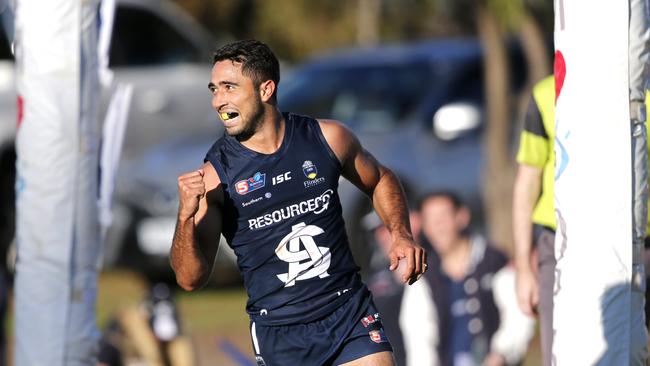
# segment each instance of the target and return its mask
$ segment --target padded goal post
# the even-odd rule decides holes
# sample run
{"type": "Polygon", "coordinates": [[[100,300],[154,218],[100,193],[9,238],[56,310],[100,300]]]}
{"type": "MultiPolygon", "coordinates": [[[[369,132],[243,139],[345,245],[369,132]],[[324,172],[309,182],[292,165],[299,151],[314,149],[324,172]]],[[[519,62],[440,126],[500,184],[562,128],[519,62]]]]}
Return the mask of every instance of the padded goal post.
{"type": "Polygon", "coordinates": [[[648,15],[645,0],[583,2],[571,0],[555,0],[556,156],[555,196],[558,225],[555,246],[557,264],[555,276],[553,357],[555,365],[645,365],[647,335],[643,314],[645,280],[643,264],[643,242],[647,217],[647,155],[643,108],[648,58],[648,15]]]}
{"type": "Polygon", "coordinates": [[[15,365],[94,365],[98,338],[95,314],[97,269],[100,244],[97,214],[99,129],[97,114],[98,92],[97,19],[99,0],[76,1],[70,0],[18,0],[16,8],[16,64],[17,86],[22,108],[16,140],[17,158],[17,228],[16,235],[18,254],[15,283],[15,365]]]}

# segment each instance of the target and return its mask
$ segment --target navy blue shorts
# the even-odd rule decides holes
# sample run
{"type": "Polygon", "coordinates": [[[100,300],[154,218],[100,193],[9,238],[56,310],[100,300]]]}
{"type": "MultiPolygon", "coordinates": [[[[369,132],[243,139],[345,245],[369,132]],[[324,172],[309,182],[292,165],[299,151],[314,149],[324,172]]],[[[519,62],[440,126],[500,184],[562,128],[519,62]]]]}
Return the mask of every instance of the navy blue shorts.
{"type": "Polygon", "coordinates": [[[324,318],[310,323],[278,326],[263,326],[251,321],[251,335],[253,343],[253,348],[258,366],[302,366],[339,365],[375,353],[386,351],[393,351],[389,341],[385,335],[380,316],[372,300],[370,293],[364,288],[331,314],[324,318]]]}

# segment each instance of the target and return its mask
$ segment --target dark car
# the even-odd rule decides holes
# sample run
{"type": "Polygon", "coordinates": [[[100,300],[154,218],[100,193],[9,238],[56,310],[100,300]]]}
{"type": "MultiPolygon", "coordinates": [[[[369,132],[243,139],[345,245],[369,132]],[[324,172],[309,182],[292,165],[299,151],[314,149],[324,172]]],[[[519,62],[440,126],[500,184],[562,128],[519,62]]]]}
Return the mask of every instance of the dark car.
{"type": "MultiPolygon", "coordinates": [[[[319,118],[332,118],[343,122],[356,133],[365,148],[381,162],[398,174],[415,198],[429,191],[448,189],[456,191],[467,201],[474,213],[475,225],[482,228],[481,173],[483,159],[482,133],[484,129],[484,95],[483,52],[480,43],[473,39],[454,39],[362,49],[351,49],[319,56],[294,71],[288,81],[279,85],[279,101],[281,110],[297,112],[319,118]]],[[[358,258],[361,230],[360,219],[371,210],[369,200],[351,184],[342,184],[340,189],[348,231],[358,258]]],[[[522,89],[525,77],[524,60],[520,48],[514,43],[508,47],[511,69],[512,91],[522,89]]]]}

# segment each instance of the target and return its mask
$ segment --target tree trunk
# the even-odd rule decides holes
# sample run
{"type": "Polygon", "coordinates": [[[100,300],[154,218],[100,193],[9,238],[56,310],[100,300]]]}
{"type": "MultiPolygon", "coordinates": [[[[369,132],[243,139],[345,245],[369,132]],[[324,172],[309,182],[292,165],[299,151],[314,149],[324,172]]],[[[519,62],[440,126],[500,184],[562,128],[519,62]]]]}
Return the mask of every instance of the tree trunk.
{"type": "Polygon", "coordinates": [[[551,66],[550,55],[548,52],[543,30],[538,21],[529,13],[524,15],[520,30],[520,38],[527,67],[527,85],[522,91],[517,99],[517,108],[518,124],[517,135],[523,127],[523,123],[526,111],[531,98],[531,92],[533,85],[551,73],[551,66]]]}
{"type": "Polygon", "coordinates": [[[543,32],[538,22],[529,14],[525,14],[521,25],[520,34],[521,42],[528,69],[528,82],[532,85],[549,75],[551,71],[550,66],[551,64],[543,32]]]}
{"type": "Polygon", "coordinates": [[[380,5],[381,5],[379,0],[358,0],[358,18],[357,41],[360,46],[366,46],[364,47],[372,46],[378,43],[379,39],[379,31],[380,5]]]}
{"type": "Polygon", "coordinates": [[[510,143],[509,139],[511,122],[509,102],[509,64],[503,35],[495,16],[485,4],[479,4],[477,14],[477,26],[479,37],[484,49],[484,71],[486,110],[486,131],[483,143],[485,155],[484,169],[482,174],[483,182],[483,197],[488,234],[491,240],[508,253],[512,253],[512,232],[511,228],[512,218],[512,191],[515,170],[512,157],[510,153],[510,143]]]}

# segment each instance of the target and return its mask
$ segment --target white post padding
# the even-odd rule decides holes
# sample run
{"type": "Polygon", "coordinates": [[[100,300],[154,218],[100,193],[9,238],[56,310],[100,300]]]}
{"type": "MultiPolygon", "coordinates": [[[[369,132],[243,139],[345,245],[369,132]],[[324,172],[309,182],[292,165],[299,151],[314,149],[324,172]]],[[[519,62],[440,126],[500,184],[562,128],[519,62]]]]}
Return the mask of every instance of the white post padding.
{"type": "Polygon", "coordinates": [[[566,0],[555,0],[556,85],[561,88],[556,104],[556,161],[555,202],[558,221],[555,249],[557,263],[555,277],[553,358],[556,366],[591,365],[645,365],[647,335],[643,319],[643,286],[638,279],[643,277],[643,266],[637,266],[639,252],[635,254],[633,200],[636,195],[633,152],[638,146],[632,143],[630,104],[633,68],[632,44],[640,40],[632,38],[631,21],[645,6],[642,0],[581,2],[566,0]]]}
{"type": "Polygon", "coordinates": [[[16,12],[16,65],[18,94],[23,99],[24,116],[17,132],[17,229],[18,255],[15,284],[15,365],[90,365],[95,363],[98,335],[95,316],[97,261],[99,250],[99,235],[97,215],[98,139],[97,108],[97,14],[98,0],[85,1],[63,0],[33,1],[18,1],[16,12]]]}

